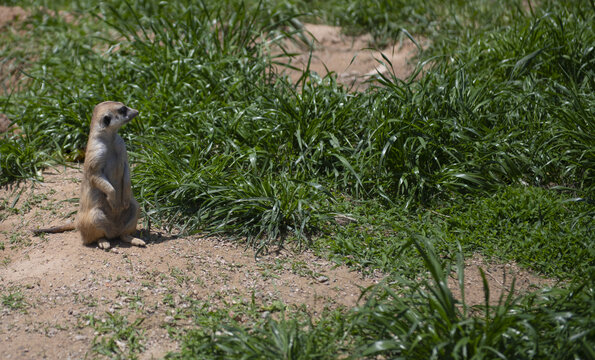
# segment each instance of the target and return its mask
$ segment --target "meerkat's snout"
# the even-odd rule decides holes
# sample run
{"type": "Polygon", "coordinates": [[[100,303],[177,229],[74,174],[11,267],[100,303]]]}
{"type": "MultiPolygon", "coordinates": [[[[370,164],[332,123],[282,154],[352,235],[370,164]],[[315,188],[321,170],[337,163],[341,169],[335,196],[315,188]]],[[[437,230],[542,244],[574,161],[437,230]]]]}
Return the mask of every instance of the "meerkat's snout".
{"type": "Polygon", "coordinates": [[[139,113],[139,111],[135,109],[128,108],[128,113],[126,115],[126,122],[128,122],[135,118],[139,113]]]}

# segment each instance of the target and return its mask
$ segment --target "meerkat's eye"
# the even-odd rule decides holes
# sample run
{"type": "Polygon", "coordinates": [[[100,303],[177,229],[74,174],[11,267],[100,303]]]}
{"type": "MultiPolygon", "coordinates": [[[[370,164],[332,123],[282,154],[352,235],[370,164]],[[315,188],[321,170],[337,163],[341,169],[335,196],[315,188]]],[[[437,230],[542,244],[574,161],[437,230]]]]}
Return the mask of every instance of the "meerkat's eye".
{"type": "Polygon", "coordinates": [[[112,119],[111,115],[104,115],[104,118],[103,116],[102,121],[105,127],[108,127],[110,124],[112,119]]]}
{"type": "Polygon", "coordinates": [[[118,109],[118,113],[122,115],[126,115],[127,111],[127,110],[126,106],[123,106],[118,109]]]}

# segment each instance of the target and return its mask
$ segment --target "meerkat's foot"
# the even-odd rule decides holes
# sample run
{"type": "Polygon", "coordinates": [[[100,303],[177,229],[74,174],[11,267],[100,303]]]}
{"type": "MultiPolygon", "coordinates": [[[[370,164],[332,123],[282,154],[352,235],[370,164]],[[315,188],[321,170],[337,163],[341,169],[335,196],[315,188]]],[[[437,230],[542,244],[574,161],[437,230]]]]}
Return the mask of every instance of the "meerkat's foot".
{"type": "Polygon", "coordinates": [[[111,246],[110,242],[106,239],[104,238],[97,240],[98,247],[104,250],[108,250],[111,246]]]}
{"type": "Polygon", "coordinates": [[[126,236],[121,236],[121,240],[132,245],[142,247],[146,246],[146,243],[142,240],[138,238],[130,236],[131,235],[124,235],[126,236]]]}

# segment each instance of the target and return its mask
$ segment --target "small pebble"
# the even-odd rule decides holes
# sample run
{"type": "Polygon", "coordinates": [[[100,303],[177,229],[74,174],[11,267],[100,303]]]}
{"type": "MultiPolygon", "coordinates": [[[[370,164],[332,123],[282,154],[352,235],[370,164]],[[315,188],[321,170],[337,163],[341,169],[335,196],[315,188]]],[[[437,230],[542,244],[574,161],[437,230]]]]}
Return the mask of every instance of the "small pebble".
{"type": "Polygon", "coordinates": [[[329,281],[328,277],[324,276],[319,276],[316,280],[320,283],[325,283],[329,281]]]}

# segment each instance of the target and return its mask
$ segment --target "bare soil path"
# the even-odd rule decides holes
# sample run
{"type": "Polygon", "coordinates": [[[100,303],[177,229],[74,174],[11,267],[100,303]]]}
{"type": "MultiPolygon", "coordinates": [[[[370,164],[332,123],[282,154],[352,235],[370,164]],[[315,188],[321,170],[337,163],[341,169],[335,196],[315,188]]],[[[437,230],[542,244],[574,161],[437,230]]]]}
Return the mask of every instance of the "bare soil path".
{"type": "Polygon", "coordinates": [[[169,339],[164,325],[171,323],[171,307],[165,304],[173,300],[176,306],[183,306],[184,299],[206,300],[218,306],[235,301],[249,301],[253,295],[263,307],[276,301],[287,304],[304,305],[315,315],[326,306],[354,306],[360,293],[359,287],[372,285],[375,281],[306,253],[299,255],[285,253],[256,260],[252,252],[220,239],[193,237],[171,237],[153,232],[146,248],[131,247],[122,243],[114,243],[113,251],[105,252],[94,246],[83,246],[76,231],[35,237],[30,234],[29,229],[72,221],[77,207],[80,169],[50,169],[44,173],[44,182],[0,190],[4,208],[0,225],[0,242],[5,249],[1,251],[0,290],[2,294],[21,294],[23,309],[11,309],[5,306],[0,315],[0,347],[13,358],[49,358],[82,357],[89,351],[94,335],[88,323],[91,315],[102,317],[106,313],[120,312],[133,317],[143,316],[147,347],[145,357],[160,357],[177,346],[176,342],[169,339]],[[13,207],[6,202],[13,202],[19,196],[13,207]]]}
{"type": "MultiPolygon", "coordinates": [[[[298,54],[289,58],[281,58],[282,62],[299,69],[299,71],[277,65],[277,71],[281,74],[288,75],[294,83],[299,79],[309,63],[310,70],[323,77],[329,73],[333,73],[338,82],[354,90],[365,90],[369,85],[370,80],[380,74],[390,77],[391,72],[399,79],[405,79],[410,76],[415,69],[416,61],[415,59],[420,50],[408,37],[379,49],[375,47],[372,37],[368,35],[352,36],[344,34],[340,27],[321,24],[304,24],[303,29],[304,39],[311,44],[310,48],[302,43],[286,40],[284,46],[286,53],[298,54]]],[[[421,46],[425,45],[425,39],[416,39],[421,46]]]]}
{"type": "MultiPolygon", "coordinates": [[[[173,307],[184,307],[189,300],[210,302],[215,307],[239,301],[249,302],[253,296],[264,310],[276,301],[287,305],[304,306],[314,317],[326,307],[355,306],[361,288],[374,284],[379,279],[367,278],[344,267],[338,267],[309,253],[297,254],[285,252],[256,259],[252,251],[221,239],[192,237],[174,237],[153,231],[145,249],[114,242],[112,251],[103,251],[95,246],[83,246],[76,231],[37,237],[31,235],[30,229],[73,221],[76,212],[81,169],[61,167],[47,170],[41,183],[26,183],[0,190],[2,205],[0,213],[0,243],[4,249],[0,251],[0,292],[5,300],[10,294],[19,294],[21,306],[0,306],[0,347],[7,358],[81,358],[90,350],[95,335],[89,323],[91,316],[102,318],[109,313],[120,313],[131,319],[142,317],[146,340],[144,358],[160,357],[177,348],[177,342],[168,336],[166,325],[172,325],[173,307]]],[[[191,326],[188,321],[174,324],[180,327],[191,326]]]]}

